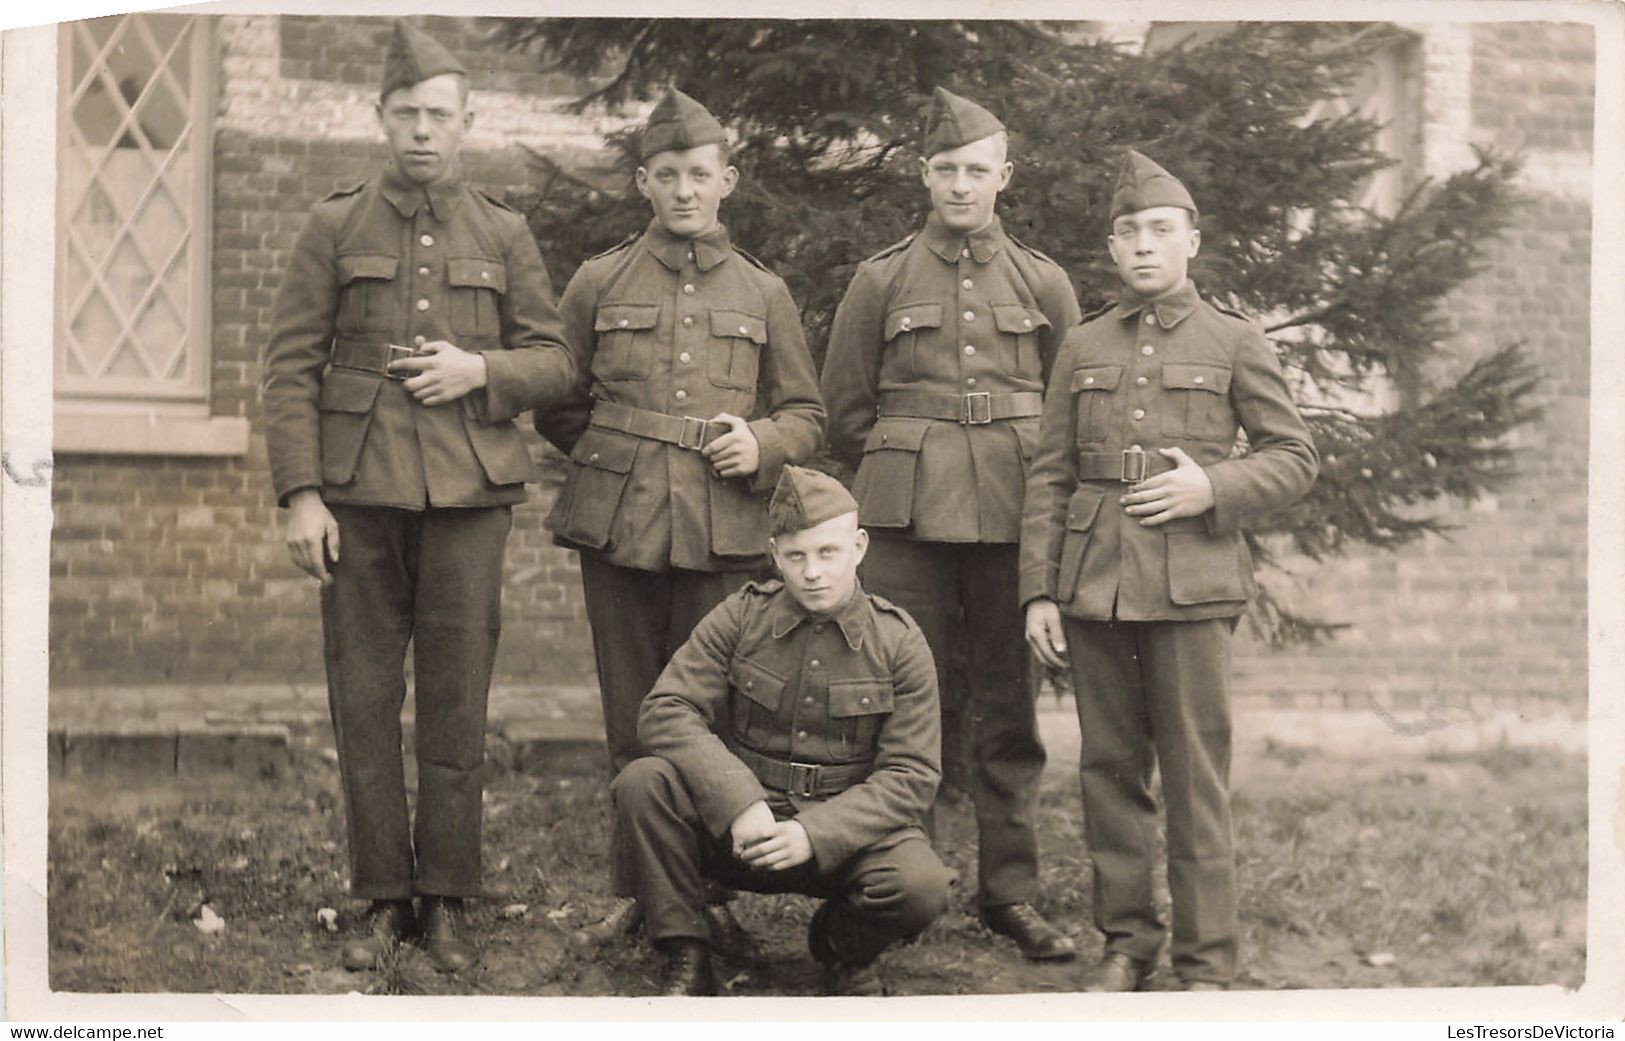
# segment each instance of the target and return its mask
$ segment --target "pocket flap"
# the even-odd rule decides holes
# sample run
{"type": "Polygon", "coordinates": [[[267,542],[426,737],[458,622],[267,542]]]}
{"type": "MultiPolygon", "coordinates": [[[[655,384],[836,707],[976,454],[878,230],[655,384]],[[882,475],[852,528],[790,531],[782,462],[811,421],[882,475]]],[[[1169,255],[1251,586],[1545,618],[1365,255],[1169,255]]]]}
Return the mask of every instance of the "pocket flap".
{"type": "Polygon", "coordinates": [[[892,309],[886,316],[884,328],[884,340],[889,341],[901,333],[923,328],[940,328],[943,308],[941,302],[925,302],[906,305],[892,309]]]}
{"type": "Polygon", "coordinates": [[[714,337],[745,338],[759,345],[767,343],[767,332],[765,318],[738,311],[724,310],[712,310],[711,315],[711,332],[714,337]]]}
{"type": "Polygon", "coordinates": [[[385,378],[368,373],[332,368],[323,378],[318,401],[318,410],[329,412],[364,413],[370,412],[385,378]]]}
{"type": "Polygon", "coordinates": [[[1164,363],[1162,376],[1164,389],[1194,390],[1207,391],[1218,394],[1228,394],[1232,370],[1227,366],[1193,363],[1164,363]]]}
{"type": "Polygon", "coordinates": [[[506,293],[506,268],[502,261],[476,257],[463,258],[450,258],[447,262],[447,272],[448,284],[455,287],[489,288],[501,293],[506,293]]]}
{"type": "Polygon", "coordinates": [[[787,681],[773,672],[751,660],[741,658],[735,660],[730,668],[729,679],[730,685],[742,695],[770,710],[777,710],[787,681]]]}
{"type": "Polygon", "coordinates": [[[894,709],[894,692],[890,681],[874,679],[830,681],[828,693],[828,710],[830,718],[843,718],[887,714],[894,709]]]}
{"type": "Polygon", "coordinates": [[[602,304],[596,314],[594,328],[598,333],[620,329],[643,330],[654,328],[659,317],[660,303],[644,304],[602,304]]]}
{"type": "Polygon", "coordinates": [[[1075,531],[1087,531],[1093,526],[1105,497],[1105,492],[1097,488],[1085,486],[1076,490],[1069,502],[1067,514],[1067,529],[1075,531]]]}
{"type": "Polygon", "coordinates": [[[865,440],[864,453],[882,450],[894,450],[918,453],[931,424],[930,420],[905,417],[886,417],[878,420],[865,440]]]}
{"type": "Polygon", "coordinates": [[[598,427],[589,426],[574,446],[571,455],[572,461],[582,465],[623,474],[629,472],[633,464],[638,446],[638,437],[598,427]]]}
{"type": "Polygon", "coordinates": [[[1073,371],[1070,388],[1072,392],[1101,391],[1114,390],[1119,383],[1124,367],[1120,365],[1084,366],[1073,371]]]}
{"type": "Polygon", "coordinates": [[[392,255],[369,253],[353,253],[336,256],[337,275],[342,284],[358,279],[394,279],[398,265],[398,257],[392,255]]]}
{"type": "Polygon", "coordinates": [[[1002,333],[1020,334],[1033,333],[1051,324],[1041,311],[1019,304],[996,304],[992,306],[996,328],[1002,333]]]}

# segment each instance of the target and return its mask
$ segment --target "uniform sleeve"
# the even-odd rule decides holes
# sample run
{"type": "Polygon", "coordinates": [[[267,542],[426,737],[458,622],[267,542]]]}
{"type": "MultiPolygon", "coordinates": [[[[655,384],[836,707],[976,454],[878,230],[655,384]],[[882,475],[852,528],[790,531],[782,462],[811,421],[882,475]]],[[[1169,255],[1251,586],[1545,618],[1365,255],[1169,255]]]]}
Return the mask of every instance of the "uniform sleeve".
{"type": "Polygon", "coordinates": [[[829,443],[832,456],[855,469],[862,460],[862,446],[876,420],[877,388],[882,353],[884,308],[883,289],[870,263],[864,263],[855,274],[835,314],[822,374],[822,393],[829,412],[829,443]]]}
{"type": "Polygon", "coordinates": [[[573,362],[566,344],[564,324],[554,300],[550,279],[535,242],[523,220],[512,214],[506,251],[507,285],[500,304],[502,350],[483,352],[487,368],[487,385],[474,401],[483,423],[509,422],[528,409],[545,409],[562,402],[575,386],[573,362]]]}
{"type": "Polygon", "coordinates": [[[892,658],[894,707],[881,726],[873,769],[863,781],[825,801],[803,807],[795,818],[805,829],[817,863],[827,871],[896,830],[919,822],[931,804],[941,780],[941,733],[936,670],[931,653],[918,626],[909,621],[892,658]]]}
{"type": "Polygon", "coordinates": [[[1068,333],[1081,322],[1082,313],[1069,277],[1063,268],[1055,265],[1049,268],[1049,276],[1037,294],[1039,308],[1051,324],[1039,338],[1039,348],[1042,372],[1046,387],[1056,359],[1068,333]]]}
{"type": "Polygon", "coordinates": [[[826,413],[797,307],[784,283],[776,277],[768,296],[768,342],[763,352],[758,377],[758,399],[764,414],[748,423],[760,449],[760,464],[750,484],[754,491],[772,491],[784,465],[804,462],[816,452],[824,435],[826,413]]]}
{"type": "Polygon", "coordinates": [[[1309,431],[1298,412],[1275,355],[1263,333],[1250,323],[1235,356],[1230,387],[1231,406],[1248,438],[1249,452],[1240,458],[1228,459],[1205,468],[1214,493],[1214,506],[1206,516],[1209,531],[1214,534],[1233,532],[1247,526],[1253,518],[1296,501],[1310,488],[1318,472],[1319,459],[1309,431]]]}
{"type": "Polygon", "coordinates": [[[747,606],[747,593],[738,593],[726,599],[700,621],[687,641],[678,649],[643,702],[639,713],[638,738],[646,753],[666,759],[678,770],[694,799],[696,810],[712,835],[721,835],[744,809],[767,796],[753,772],[729,750],[714,730],[729,693],[728,674],[747,606]]]}
{"type": "Polygon", "coordinates": [[[1055,598],[1067,508],[1077,485],[1075,445],[1076,410],[1073,406],[1071,375],[1081,348],[1081,332],[1075,330],[1062,345],[1059,358],[1047,385],[1041,419],[1039,444],[1027,477],[1019,555],[1019,598],[1023,606],[1036,598],[1055,598]]]}
{"type": "Polygon", "coordinates": [[[572,360],[573,384],[569,393],[553,407],[535,410],[533,424],[538,433],[567,455],[588,425],[593,403],[590,393],[593,359],[596,343],[594,320],[599,289],[588,267],[585,263],[569,281],[559,305],[566,344],[572,360]]]}
{"type": "Polygon", "coordinates": [[[330,356],[337,309],[336,239],[332,227],[319,209],[307,220],[296,241],[276,296],[270,334],[263,356],[263,398],[267,452],[278,505],[285,506],[292,493],[307,488],[321,488],[321,474],[318,405],[322,370],[330,356]]]}

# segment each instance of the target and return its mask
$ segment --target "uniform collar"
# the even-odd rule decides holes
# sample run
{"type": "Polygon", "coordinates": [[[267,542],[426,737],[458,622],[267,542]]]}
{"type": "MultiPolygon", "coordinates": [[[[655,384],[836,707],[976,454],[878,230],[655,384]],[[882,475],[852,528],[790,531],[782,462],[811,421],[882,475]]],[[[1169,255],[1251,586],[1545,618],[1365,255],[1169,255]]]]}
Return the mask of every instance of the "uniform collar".
{"type": "Polygon", "coordinates": [[[672,271],[680,270],[692,246],[695,263],[701,271],[708,271],[724,261],[733,250],[726,228],[719,223],[715,229],[693,239],[684,238],[674,235],[661,224],[658,219],[653,219],[643,237],[648,251],[672,271]]]}
{"type": "Polygon", "coordinates": [[[973,258],[979,263],[986,263],[1008,242],[1000,220],[996,214],[987,226],[967,236],[946,227],[934,212],[927,219],[922,235],[926,245],[943,260],[949,263],[956,263],[961,257],[963,250],[968,248],[973,258]]]}
{"type": "Polygon", "coordinates": [[[808,619],[827,617],[838,625],[849,646],[857,651],[861,646],[865,633],[872,623],[872,613],[868,598],[859,583],[847,603],[829,616],[816,616],[804,609],[787,588],[781,588],[770,610],[773,637],[782,638],[808,619]]]}
{"type": "Polygon", "coordinates": [[[454,170],[451,176],[425,188],[406,179],[392,161],[386,166],[381,185],[381,193],[402,216],[408,219],[414,218],[419,210],[426,202],[435,218],[443,222],[449,220],[462,196],[462,183],[460,172],[454,170]]]}
{"type": "Polygon", "coordinates": [[[1173,293],[1153,301],[1146,298],[1128,287],[1124,288],[1115,309],[1116,316],[1121,320],[1128,320],[1147,310],[1155,313],[1158,324],[1164,329],[1171,329],[1197,309],[1200,297],[1193,282],[1188,277],[1183,286],[1173,293]]]}

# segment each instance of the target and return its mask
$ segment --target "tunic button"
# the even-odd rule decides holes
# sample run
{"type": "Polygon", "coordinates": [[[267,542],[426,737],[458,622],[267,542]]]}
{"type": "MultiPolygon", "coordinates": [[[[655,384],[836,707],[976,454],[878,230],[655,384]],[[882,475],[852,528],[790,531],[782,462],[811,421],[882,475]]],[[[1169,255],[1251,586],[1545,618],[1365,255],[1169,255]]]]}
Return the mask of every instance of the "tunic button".
{"type": "Polygon", "coordinates": [[[961,253],[961,257],[966,258],[970,258],[970,251],[967,247],[962,249],[961,253]]]}
{"type": "Polygon", "coordinates": [[[975,347],[972,345],[966,345],[964,349],[966,355],[971,356],[975,355],[976,351],[975,347]]]}
{"type": "Polygon", "coordinates": [[[968,278],[962,281],[962,287],[966,290],[971,290],[973,287],[973,281],[968,278]]]}
{"type": "Polygon", "coordinates": [[[1033,324],[1031,318],[1023,319],[1023,328],[1031,328],[1033,324]]]}
{"type": "Polygon", "coordinates": [[[482,270],[481,275],[482,280],[489,281],[491,277],[489,270],[482,270]]]}
{"type": "Polygon", "coordinates": [[[592,462],[596,462],[600,459],[600,454],[596,452],[590,454],[589,461],[592,462]]]}
{"type": "Polygon", "coordinates": [[[967,377],[966,382],[967,386],[975,386],[977,381],[975,377],[967,377]]]}
{"type": "Polygon", "coordinates": [[[425,233],[420,238],[420,242],[423,246],[428,247],[434,245],[434,239],[432,235],[425,233]]]}
{"type": "Polygon", "coordinates": [[[1144,418],[1145,414],[1145,409],[1135,409],[1132,413],[1132,418],[1136,420],[1140,420],[1144,418]]]}
{"type": "Polygon", "coordinates": [[[815,703],[815,698],[811,696],[806,696],[804,699],[804,704],[811,706],[815,703]]]}
{"type": "Polygon", "coordinates": [[[802,740],[806,740],[809,736],[807,730],[800,730],[797,734],[798,739],[802,740]]]}
{"type": "Polygon", "coordinates": [[[416,303],[416,309],[420,311],[425,311],[429,309],[430,305],[430,300],[421,297],[416,303]]]}
{"type": "Polygon", "coordinates": [[[1146,324],[1156,325],[1157,320],[1154,313],[1147,313],[1145,317],[1146,324]]]}
{"type": "Polygon", "coordinates": [[[687,391],[680,389],[676,391],[674,396],[677,401],[681,402],[686,400],[688,396],[687,391]]]}
{"type": "Polygon", "coordinates": [[[865,696],[860,699],[860,705],[864,707],[868,707],[872,701],[869,697],[865,696]]]}
{"type": "Polygon", "coordinates": [[[694,318],[691,316],[684,316],[681,323],[686,327],[691,327],[694,323],[694,318]]]}
{"type": "Polygon", "coordinates": [[[420,347],[426,343],[426,337],[421,334],[413,336],[414,345],[420,347]]]}
{"type": "Polygon", "coordinates": [[[1144,376],[1141,376],[1136,378],[1136,385],[1143,386],[1148,384],[1148,377],[1144,376]]]}
{"type": "Polygon", "coordinates": [[[1093,385],[1095,382],[1095,377],[1089,376],[1084,379],[1084,385],[1093,385]]]}
{"type": "Polygon", "coordinates": [[[741,336],[745,336],[748,335],[748,330],[746,326],[742,325],[738,327],[738,331],[741,336]]]}
{"type": "Polygon", "coordinates": [[[813,669],[819,668],[821,663],[818,659],[812,659],[809,663],[809,667],[813,669]]]}
{"type": "Polygon", "coordinates": [[[1150,356],[1154,354],[1154,347],[1148,344],[1141,347],[1141,355],[1150,356]]]}
{"type": "Polygon", "coordinates": [[[420,266],[417,270],[418,275],[422,277],[427,277],[431,270],[426,266],[420,266]]]}
{"type": "Polygon", "coordinates": [[[1143,451],[1142,447],[1138,444],[1132,444],[1129,449],[1131,451],[1143,451]]]}
{"type": "Polygon", "coordinates": [[[683,292],[687,295],[693,295],[695,292],[694,284],[690,283],[683,286],[683,292]]]}
{"type": "Polygon", "coordinates": [[[975,315],[974,311],[968,310],[963,313],[963,320],[969,322],[974,320],[975,315]]]}
{"type": "Polygon", "coordinates": [[[902,329],[906,330],[911,327],[912,322],[911,317],[905,316],[901,319],[900,324],[902,329]]]}
{"type": "Polygon", "coordinates": [[[686,351],[680,353],[679,358],[681,362],[686,364],[691,361],[691,354],[686,351]]]}
{"type": "Polygon", "coordinates": [[[1205,381],[1205,377],[1200,375],[1194,376],[1193,382],[1198,385],[1202,385],[1205,381]]]}
{"type": "Polygon", "coordinates": [[[755,685],[753,680],[747,680],[745,683],[745,688],[748,690],[753,690],[755,685]]]}
{"type": "Polygon", "coordinates": [[[620,328],[626,328],[629,324],[629,320],[625,318],[618,319],[617,326],[620,328]]]}

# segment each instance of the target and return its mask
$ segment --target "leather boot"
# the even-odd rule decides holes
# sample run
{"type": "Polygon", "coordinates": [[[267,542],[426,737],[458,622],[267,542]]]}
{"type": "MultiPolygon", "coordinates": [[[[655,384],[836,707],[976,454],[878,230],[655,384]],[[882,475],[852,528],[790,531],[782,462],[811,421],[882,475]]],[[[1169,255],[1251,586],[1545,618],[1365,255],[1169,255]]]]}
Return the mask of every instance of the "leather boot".
{"type": "Polygon", "coordinates": [[[1084,979],[1081,989],[1085,992],[1130,992],[1138,990],[1150,974],[1151,965],[1133,958],[1123,953],[1108,951],[1102,959],[1084,979]]]}
{"type": "Polygon", "coordinates": [[[827,932],[829,918],[832,914],[831,905],[827,902],[818,907],[809,923],[808,934],[808,948],[814,959],[821,967],[821,989],[826,995],[845,996],[880,997],[886,994],[884,983],[873,963],[858,964],[841,960],[830,941],[827,932]]]}
{"type": "Polygon", "coordinates": [[[1044,919],[1031,904],[1017,903],[983,908],[980,913],[980,920],[989,930],[1012,939],[1016,942],[1023,957],[1035,961],[1066,961],[1076,957],[1076,947],[1074,941],[1044,919]]]}
{"type": "Polygon", "coordinates": [[[436,969],[443,973],[456,973],[475,965],[479,959],[478,951],[471,941],[461,898],[434,896],[425,896],[421,903],[420,921],[429,959],[436,969]]]}
{"type": "Polygon", "coordinates": [[[376,968],[380,962],[396,950],[403,939],[413,934],[417,925],[410,900],[374,900],[366,913],[365,932],[346,941],[341,948],[341,962],[344,968],[351,971],[360,971],[376,968]]]}
{"type": "Polygon", "coordinates": [[[717,993],[717,983],[713,970],[708,946],[699,940],[680,938],[660,944],[667,959],[660,990],[661,996],[709,996],[717,993]]]}

